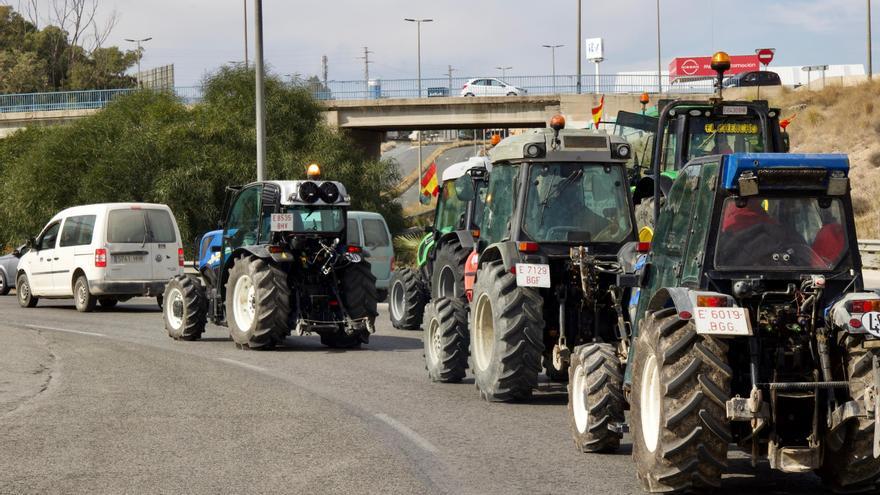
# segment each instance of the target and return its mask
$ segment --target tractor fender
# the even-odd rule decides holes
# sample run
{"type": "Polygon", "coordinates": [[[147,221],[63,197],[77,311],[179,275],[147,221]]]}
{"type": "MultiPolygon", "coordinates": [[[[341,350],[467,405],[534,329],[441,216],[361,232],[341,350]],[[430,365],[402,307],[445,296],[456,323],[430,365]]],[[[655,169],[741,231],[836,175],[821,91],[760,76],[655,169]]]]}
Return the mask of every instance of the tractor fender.
{"type": "Polygon", "coordinates": [[[521,261],[521,256],[514,241],[503,241],[498,243],[490,245],[480,254],[479,261],[479,267],[481,267],[486,263],[492,261],[501,260],[506,271],[509,270],[521,261]]]}
{"type": "Polygon", "coordinates": [[[686,311],[693,314],[695,309],[697,296],[714,296],[727,298],[730,308],[735,306],[734,299],[729,295],[715,292],[703,291],[698,291],[687,288],[677,287],[673,288],[663,288],[657,291],[650,300],[646,309],[650,312],[657,311],[664,308],[675,307],[677,314],[686,311]]]}
{"type": "Polygon", "coordinates": [[[252,255],[258,258],[271,261],[274,265],[282,265],[292,262],[293,258],[289,252],[283,251],[279,253],[270,253],[265,245],[252,245],[239,247],[234,250],[228,255],[224,261],[221,277],[218,284],[221,291],[225,292],[225,285],[228,277],[228,273],[235,260],[244,256],[252,255]]]}
{"type": "Polygon", "coordinates": [[[863,314],[851,314],[848,309],[848,302],[855,300],[875,300],[880,299],[880,291],[870,292],[859,292],[849,293],[839,298],[829,305],[825,310],[825,320],[831,322],[834,328],[839,328],[844,330],[851,334],[869,334],[876,337],[880,337],[876,332],[867,325],[863,314]],[[853,326],[854,319],[858,321],[859,325],[853,326]]]}
{"type": "Polygon", "coordinates": [[[437,245],[441,245],[449,240],[454,239],[466,250],[472,250],[475,244],[474,239],[470,231],[464,230],[458,230],[442,234],[437,245]]]}

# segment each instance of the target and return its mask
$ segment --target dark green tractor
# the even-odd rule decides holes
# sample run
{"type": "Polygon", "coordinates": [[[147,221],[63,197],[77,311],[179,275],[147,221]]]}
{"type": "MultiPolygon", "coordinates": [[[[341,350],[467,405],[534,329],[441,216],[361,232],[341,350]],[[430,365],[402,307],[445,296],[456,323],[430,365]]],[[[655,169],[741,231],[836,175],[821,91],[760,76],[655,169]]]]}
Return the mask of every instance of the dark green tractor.
{"type": "MultiPolygon", "coordinates": [[[[651,252],[637,276],[639,292],[634,318],[633,344],[626,364],[623,388],[610,396],[614,404],[592,402],[588,387],[583,395],[585,411],[624,409],[624,391],[631,407],[634,462],[643,487],[650,492],[682,492],[719,487],[728,463],[728,447],[735,443],[756,461],[765,457],[772,469],[799,473],[813,471],[834,491],[878,493],[880,472],[880,295],[864,291],[848,178],[849,164],[845,155],[798,155],[761,153],[702,157],[691,161],[679,172],[659,213],[651,252]]],[[[597,359],[584,381],[594,385],[611,368],[615,377],[623,371],[613,358],[597,359]]]]}
{"type": "Polygon", "coordinates": [[[399,329],[419,329],[422,322],[426,306],[433,299],[443,297],[464,300],[463,278],[464,262],[473,247],[473,234],[479,227],[489,170],[488,159],[484,157],[473,157],[468,160],[451,165],[443,172],[439,196],[435,211],[434,221],[420,241],[417,251],[417,265],[415,269],[407,267],[395,270],[389,285],[389,309],[392,325],[399,329]]]}

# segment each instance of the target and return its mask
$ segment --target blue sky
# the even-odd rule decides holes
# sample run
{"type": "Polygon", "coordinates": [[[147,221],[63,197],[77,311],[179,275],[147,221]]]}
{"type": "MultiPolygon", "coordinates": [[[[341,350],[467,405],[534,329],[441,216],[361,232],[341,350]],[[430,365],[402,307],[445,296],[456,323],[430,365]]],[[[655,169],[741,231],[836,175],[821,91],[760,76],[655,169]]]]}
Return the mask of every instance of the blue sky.
{"type": "MultiPolygon", "coordinates": [[[[375,63],[371,65],[371,78],[414,78],[416,74],[415,25],[402,21],[404,17],[434,17],[435,23],[422,25],[422,77],[445,77],[448,63],[457,69],[454,75],[497,75],[496,65],[513,66],[508,75],[550,74],[550,53],[541,44],[566,44],[557,51],[557,74],[576,72],[576,0],[375,0],[371,2],[356,0],[295,1],[263,0],[266,59],[276,73],[319,74],[321,55],[328,55],[330,80],[361,79],[363,74],[362,46],[369,46],[375,63]]],[[[703,55],[722,48],[732,54],[748,54],[760,47],[777,48],[775,65],[796,65],[865,63],[866,0],[661,0],[662,67],[674,56],[703,55]]],[[[109,43],[125,45],[123,38],[152,36],[142,62],[145,68],[174,62],[178,85],[196,85],[204,73],[224,63],[243,59],[242,22],[243,0],[101,0],[104,13],[115,8],[120,17],[109,43]]],[[[605,37],[606,60],[602,65],[602,73],[656,69],[655,0],[583,0],[583,37],[605,37]]],[[[875,2],[875,40],[880,39],[880,3],[875,2]]],[[[880,59],[880,42],[874,41],[875,65],[880,59]]],[[[592,65],[584,61],[584,73],[592,73],[592,65]]],[[[252,22],[253,3],[248,0],[248,13],[252,22]]]]}

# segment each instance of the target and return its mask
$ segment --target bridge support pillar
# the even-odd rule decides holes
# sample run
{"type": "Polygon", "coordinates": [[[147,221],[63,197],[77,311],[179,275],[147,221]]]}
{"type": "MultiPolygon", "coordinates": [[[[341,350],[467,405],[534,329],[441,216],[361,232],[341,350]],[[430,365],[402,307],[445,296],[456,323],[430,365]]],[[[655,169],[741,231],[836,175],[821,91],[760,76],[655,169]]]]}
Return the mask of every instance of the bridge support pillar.
{"type": "Polygon", "coordinates": [[[383,140],[385,132],[379,131],[360,129],[347,129],[346,131],[353,141],[355,145],[359,148],[371,159],[379,160],[381,154],[381,144],[383,140]]]}

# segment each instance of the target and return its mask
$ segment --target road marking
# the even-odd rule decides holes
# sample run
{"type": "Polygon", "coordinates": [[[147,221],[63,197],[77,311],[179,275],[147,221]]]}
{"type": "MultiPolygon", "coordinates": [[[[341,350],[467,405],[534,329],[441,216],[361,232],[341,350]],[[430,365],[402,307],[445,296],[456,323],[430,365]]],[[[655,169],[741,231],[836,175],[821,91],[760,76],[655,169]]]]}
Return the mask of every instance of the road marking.
{"type": "Polygon", "coordinates": [[[265,368],[258,366],[246,363],[231,359],[225,358],[217,358],[217,360],[245,368],[261,372],[266,372],[269,371],[265,368]]]}
{"type": "Polygon", "coordinates": [[[434,453],[439,450],[433,444],[413,430],[395,419],[383,413],[378,413],[373,416],[390,426],[409,439],[422,449],[429,452],[434,453]]]}
{"type": "Polygon", "coordinates": [[[41,326],[33,325],[24,325],[27,327],[33,329],[54,331],[85,335],[100,337],[106,337],[105,334],[83,331],[68,329],[52,327],[41,326]]]}

